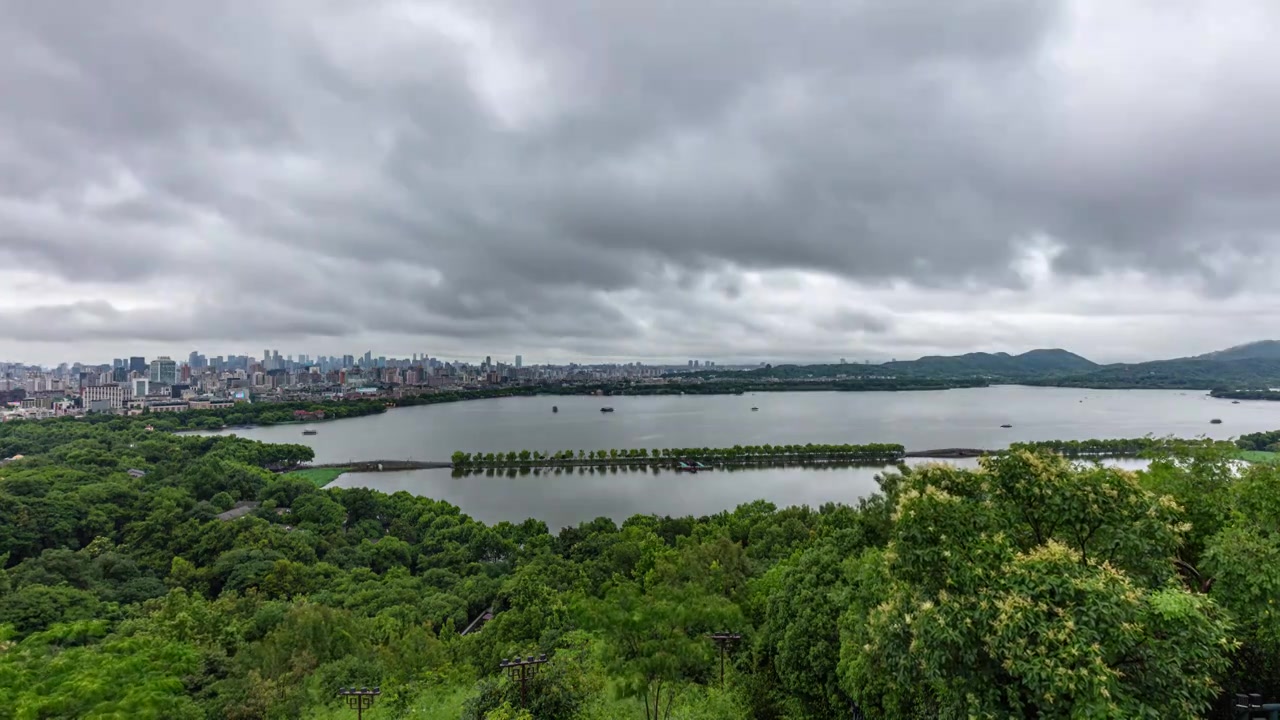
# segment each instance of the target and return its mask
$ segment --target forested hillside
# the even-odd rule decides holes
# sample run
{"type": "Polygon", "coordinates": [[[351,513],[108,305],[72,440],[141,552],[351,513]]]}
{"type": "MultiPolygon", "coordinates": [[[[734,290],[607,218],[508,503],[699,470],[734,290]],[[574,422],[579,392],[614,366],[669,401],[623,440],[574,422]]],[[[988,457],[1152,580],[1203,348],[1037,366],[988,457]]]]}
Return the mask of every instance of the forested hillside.
{"type": "Polygon", "coordinates": [[[1192,717],[1220,709],[1223,691],[1280,692],[1280,473],[1256,466],[1237,477],[1217,445],[1178,449],[1143,474],[1083,465],[1027,450],[985,459],[979,471],[933,466],[884,476],[879,493],[854,506],[785,509],[759,501],[709,517],[594,519],[560,530],[534,520],[485,526],[443,501],[357,489],[320,490],[305,480],[265,470],[310,458],[306,446],[271,446],[232,437],[188,437],[147,429],[144,419],[0,424],[4,462],[0,474],[0,718],[354,718],[335,694],[344,685],[382,689],[370,718],[788,720],[849,718],[855,702],[867,717],[1192,717]],[[503,658],[544,654],[549,660],[529,687],[527,715],[519,711],[519,689],[499,666],[503,658]],[[711,632],[742,635],[728,651],[723,690],[711,632]],[[261,503],[234,520],[217,516],[245,500],[261,503]]]}
{"type": "Polygon", "coordinates": [[[720,383],[796,380],[819,381],[823,379],[846,378],[851,382],[861,378],[877,378],[885,387],[865,389],[928,389],[925,383],[954,387],[1004,383],[1069,387],[1133,389],[1201,389],[1258,390],[1280,386],[1280,341],[1264,341],[1195,357],[1132,363],[1097,364],[1083,357],[1062,349],[1039,349],[1016,355],[1001,353],[971,353],[954,356],[926,356],[915,360],[868,364],[773,365],[744,371],[710,370],[691,375],[720,383]]]}

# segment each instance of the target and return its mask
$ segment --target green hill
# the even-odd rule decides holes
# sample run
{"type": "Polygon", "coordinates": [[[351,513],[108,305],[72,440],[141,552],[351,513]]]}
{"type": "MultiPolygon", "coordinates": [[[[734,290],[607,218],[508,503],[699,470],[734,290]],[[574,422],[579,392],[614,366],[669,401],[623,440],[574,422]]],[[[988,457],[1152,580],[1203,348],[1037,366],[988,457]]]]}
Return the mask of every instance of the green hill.
{"type": "Polygon", "coordinates": [[[1261,359],[1269,359],[1280,360],[1280,341],[1274,340],[1264,340],[1232,347],[1224,350],[1209,353],[1191,358],[1185,358],[1189,360],[1202,360],[1225,361],[1261,359]]]}
{"type": "Polygon", "coordinates": [[[899,361],[884,363],[880,368],[916,375],[976,375],[1009,378],[1081,373],[1093,370],[1101,366],[1079,355],[1060,349],[1037,349],[1018,355],[1010,355],[1006,353],[972,353],[956,356],[926,356],[914,361],[899,361]]]}
{"type": "Polygon", "coordinates": [[[692,374],[697,377],[730,383],[745,381],[796,381],[809,383],[826,380],[894,383],[932,381],[957,386],[1006,383],[1087,388],[1137,388],[1257,390],[1280,387],[1280,341],[1267,340],[1238,346],[1194,357],[1133,363],[1098,364],[1065,349],[1038,349],[1019,354],[976,352],[953,356],[926,356],[915,360],[868,364],[777,365],[744,371],[712,370],[692,374]]]}
{"type": "Polygon", "coordinates": [[[1092,372],[1053,378],[1043,378],[1034,384],[1082,387],[1115,387],[1209,389],[1217,388],[1250,389],[1280,387],[1280,359],[1255,358],[1236,360],[1221,360],[1188,358],[1131,364],[1118,364],[1105,366],[1092,372]]]}

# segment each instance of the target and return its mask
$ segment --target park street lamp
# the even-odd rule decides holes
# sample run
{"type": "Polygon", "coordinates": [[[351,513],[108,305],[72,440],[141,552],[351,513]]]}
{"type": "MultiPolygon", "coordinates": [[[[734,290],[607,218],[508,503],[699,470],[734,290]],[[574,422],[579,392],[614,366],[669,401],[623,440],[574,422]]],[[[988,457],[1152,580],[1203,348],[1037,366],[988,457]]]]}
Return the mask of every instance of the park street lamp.
{"type": "Polygon", "coordinates": [[[363,710],[368,709],[372,707],[376,698],[380,695],[380,688],[376,687],[371,689],[366,687],[358,688],[344,688],[339,688],[338,695],[345,698],[349,708],[356,709],[358,720],[362,720],[363,710]]]}
{"type": "Polygon", "coordinates": [[[542,654],[536,658],[531,655],[524,659],[517,656],[511,659],[503,658],[500,663],[500,668],[505,669],[510,679],[520,683],[521,708],[526,708],[526,692],[527,684],[537,673],[540,665],[548,662],[547,654],[542,654]]]}
{"type": "Polygon", "coordinates": [[[710,638],[719,646],[720,656],[720,684],[723,689],[724,683],[724,669],[725,655],[729,646],[741,639],[741,634],[724,631],[717,633],[711,633],[710,638]]]}

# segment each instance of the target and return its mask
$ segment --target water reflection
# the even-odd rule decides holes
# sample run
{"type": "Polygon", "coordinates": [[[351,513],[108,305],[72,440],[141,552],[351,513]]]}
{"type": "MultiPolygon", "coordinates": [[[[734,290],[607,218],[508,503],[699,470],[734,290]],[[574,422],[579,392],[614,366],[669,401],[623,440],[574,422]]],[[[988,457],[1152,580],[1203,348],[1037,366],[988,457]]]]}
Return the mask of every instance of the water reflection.
{"type": "MultiPolygon", "coordinates": [[[[879,489],[876,476],[896,466],[831,464],[819,466],[744,467],[687,473],[656,467],[627,466],[487,469],[467,472],[444,470],[345,474],[333,482],[332,487],[365,487],[388,493],[403,491],[450,502],[478,520],[490,524],[503,521],[520,522],[531,517],[545,521],[553,532],[603,515],[619,522],[635,514],[706,516],[763,498],[781,507],[805,504],[815,508],[830,502],[853,504],[879,489]]],[[[1106,461],[1130,470],[1145,467],[1147,461],[1132,459],[1106,461]]],[[[977,467],[976,458],[944,461],[960,467],[977,467]]],[[[936,461],[911,459],[906,463],[913,466],[936,461]]]]}
{"type": "MultiPolygon", "coordinates": [[[[770,461],[744,465],[715,466],[695,473],[680,471],[660,465],[586,465],[542,467],[478,468],[457,468],[450,470],[453,478],[477,477],[503,477],[510,478],[547,475],[558,476],[569,474],[648,474],[656,476],[665,473],[674,473],[684,475],[705,474],[709,472],[728,473],[748,473],[776,469],[795,469],[818,472],[841,471],[851,469],[872,469],[878,471],[891,466],[881,462],[832,462],[816,464],[780,461],[770,461]]],[[[943,461],[967,467],[976,467],[976,458],[943,461]]],[[[925,461],[913,458],[909,463],[918,464],[925,461]]]]}

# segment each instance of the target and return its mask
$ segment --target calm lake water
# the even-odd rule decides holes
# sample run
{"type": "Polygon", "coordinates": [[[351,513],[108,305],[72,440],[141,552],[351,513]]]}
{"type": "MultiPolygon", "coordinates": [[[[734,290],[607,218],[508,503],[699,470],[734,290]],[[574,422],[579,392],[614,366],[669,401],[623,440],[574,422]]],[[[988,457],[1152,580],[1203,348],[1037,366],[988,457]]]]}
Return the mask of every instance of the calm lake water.
{"type": "MultiPolygon", "coordinates": [[[[1001,386],[929,392],[857,392],[761,393],[739,396],[559,397],[507,398],[398,409],[381,415],[314,424],[317,436],[300,435],[305,426],[291,425],[229,431],[256,440],[307,444],[316,450],[316,464],[375,459],[448,460],[452,452],[723,446],[739,444],[898,442],[913,450],[952,447],[1002,448],[1015,441],[1160,436],[1229,438],[1245,433],[1280,428],[1280,402],[1248,401],[1235,405],[1197,391],[1095,390],[1001,386]],[[614,407],[614,413],[600,413],[601,406],[614,407]]],[[[454,477],[447,471],[353,474],[340,478],[335,485],[368,487],[388,492],[403,490],[449,501],[483,522],[543,518],[553,530],[602,515],[621,520],[637,513],[705,515],[761,498],[783,505],[852,502],[875,490],[875,468],[828,469],[771,468],[745,471],[680,474],[637,472],[454,477]]]]}
{"type": "MultiPolygon", "coordinates": [[[[455,476],[448,470],[424,470],[388,473],[348,473],[330,485],[334,487],[366,487],[389,493],[401,491],[448,501],[487,525],[503,521],[519,522],[531,517],[545,521],[552,532],[605,515],[619,522],[635,514],[707,516],[753,500],[765,499],[780,507],[807,505],[816,508],[827,502],[857,503],[858,499],[877,491],[876,475],[893,467],[880,467],[720,469],[691,475],[669,471],[573,468],[558,474],[553,471],[512,475],[502,472],[455,476]]],[[[1146,462],[1127,458],[1110,462],[1128,468],[1143,468],[1146,462]]],[[[963,467],[977,467],[976,458],[945,461],[963,467]]],[[[911,459],[908,464],[915,465],[933,461],[911,459]]]]}

